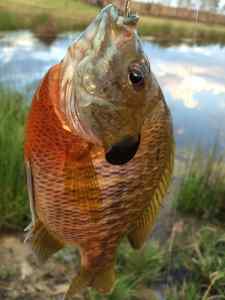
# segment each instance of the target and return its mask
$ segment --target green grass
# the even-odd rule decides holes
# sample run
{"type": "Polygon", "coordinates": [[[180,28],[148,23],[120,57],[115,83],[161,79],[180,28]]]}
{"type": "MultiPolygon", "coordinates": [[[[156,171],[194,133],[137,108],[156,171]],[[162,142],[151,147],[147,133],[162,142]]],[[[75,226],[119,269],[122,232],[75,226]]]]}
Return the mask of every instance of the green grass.
{"type": "Polygon", "coordinates": [[[193,215],[210,220],[220,221],[224,222],[225,216],[225,172],[223,154],[219,154],[217,145],[215,145],[211,152],[205,153],[199,149],[195,152],[191,161],[187,169],[188,170],[182,181],[181,187],[176,198],[175,205],[178,210],[183,213],[193,215]]]}
{"type": "Polygon", "coordinates": [[[177,284],[176,281],[166,291],[169,300],[176,300],[180,299],[187,300],[193,300],[225,299],[225,233],[224,229],[210,225],[205,225],[197,229],[188,225],[183,232],[176,240],[173,247],[171,255],[173,258],[170,268],[183,269],[187,270],[183,281],[177,284]]]}
{"type": "Polygon", "coordinates": [[[218,43],[225,44],[225,26],[215,25],[211,25],[203,24],[199,23],[197,24],[193,22],[168,19],[152,17],[141,17],[139,29],[140,29],[140,33],[146,36],[150,35],[162,41],[162,44],[166,40],[172,43],[180,42],[180,41],[185,39],[188,40],[190,39],[195,42],[199,44],[218,43]]]}
{"type": "Polygon", "coordinates": [[[119,267],[118,271],[122,272],[124,276],[125,275],[132,274],[133,280],[136,284],[142,283],[140,284],[148,285],[153,283],[155,284],[161,280],[161,276],[163,271],[163,267],[165,266],[166,262],[163,251],[160,247],[158,243],[154,242],[148,244],[142,249],[139,251],[134,251],[131,247],[127,247],[127,244],[122,244],[119,249],[118,258],[118,263],[119,267]]]}
{"type": "Polygon", "coordinates": [[[20,94],[0,87],[0,101],[1,105],[0,114],[0,229],[22,229],[28,222],[28,217],[27,197],[25,183],[25,176],[23,160],[23,150],[24,128],[24,121],[27,109],[24,104],[24,99],[20,94]]]}
{"type": "Polygon", "coordinates": [[[14,266],[6,266],[4,265],[0,267],[0,281],[4,281],[8,282],[15,279],[18,274],[18,271],[16,267],[14,266]]]}
{"type": "MultiPolygon", "coordinates": [[[[69,31],[74,30],[83,30],[97,14],[100,8],[85,3],[79,0],[57,0],[55,1],[51,0],[47,1],[43,0],[5,0],[4,3],[0,3],[0,30],[6,30],[29,29],[35,32],[42,26],[49,27],[49,19],[51,24],[54,24],[54,28],[55,32],[69,31]]],[[[147,36],[152,36],[158,39],[163,44],[165,40],[177,43],[184,39],[191,39],[200,44],[217,43],[225,44],[225,26],[215,25],[197,24],[193,22],[183,21],[170,19],[142,16],[139,25],[139,30],[142,35],[147,36]]]]}
{"type": "Polygon", "coordinates": [[[143,250],[137,252],[131,249],[128,243],[123,242],[119,249],[118,258],[118,277],[115,288],[111,295],[107,296],[103,296],[90,289],[84,300],[142,300],[142,290],[148,291],[151,300],[158,300],[159,298],[155,295],[154,290],[156,288],[160,289],[166,300],[196,300],[225,299],[225,230],[218,227],[210,225],[203,225],[198,227],[189,225],[184,225],[182,232],[177,233],[175,237],[169,239],[163,246],[154,241],[149,241],[143,250]],[[173,240],[171,248],[171,239],[173,240]]]}
{"type": "Polygon", "coordinates": [[[168,287],[165,293],[166,297],[166,300],[200,300],[201,298],[201,296],[199,290],[198,284],[197,284],[193,282],[185,282],[178,288],[177,286],[169,288],[168,287]]]}
{"type": "Polygon", "coordinates": [[[71,1],[65,0],[59,1],[48,0],[50,1],[38,0],[34,1],[20,0],[5,0],[4,3],[0,3],[0,31],[3,30],[29,29],[35,31],[40,25],[44,25],[48,26],[48,20],[50,19],[55,25],[57,32],[66,31],[77,30],[81,30],[85,28],[97,14],[99,10],[97,7],[86,4],[81,1],[71,1]]]}
{"type": "Polygon", "coordinates": [[[214,296],[225,295],[225,233],[218,228],[210,227],[209,226],[200,230],[197,234],[190,250],[189,258],[190,262],[189,268],[195,275],[196,281],[201,282],[201,288],[205,289],[204,295],[212,295],[214,296]]]}

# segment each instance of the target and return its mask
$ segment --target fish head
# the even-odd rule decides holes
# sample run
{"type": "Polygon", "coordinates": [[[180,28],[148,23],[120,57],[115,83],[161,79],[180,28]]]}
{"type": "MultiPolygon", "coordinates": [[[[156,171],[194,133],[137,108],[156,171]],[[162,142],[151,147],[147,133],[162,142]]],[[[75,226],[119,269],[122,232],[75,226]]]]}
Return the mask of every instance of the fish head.
{"type": "Polygon", "coordinates": [[[78,38],[76,42],[70,47],[66,56],[63,62],[61,86],[61,108],[64,112],[69,128],[79,134],[92,143],[101,145],[105,148],[106,160],[112,164],[123,164],[129,161],[135,154],[138,149],[140,141],[141,130],[147,115],[154,109],[156,102],[151,98],[152,84],[152,76],[149,62],[144,53],[142,43],[137,33],[136,26],[138,19],[137,15],[123,15],[120,10],[111,4],[104,8],[93,22],[89,26],[78,38]]]}

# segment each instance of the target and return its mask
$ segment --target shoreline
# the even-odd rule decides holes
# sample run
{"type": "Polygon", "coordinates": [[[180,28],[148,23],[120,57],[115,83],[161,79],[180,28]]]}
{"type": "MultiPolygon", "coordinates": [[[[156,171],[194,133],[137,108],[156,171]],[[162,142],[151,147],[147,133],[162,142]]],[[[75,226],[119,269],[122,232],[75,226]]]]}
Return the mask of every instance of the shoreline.
{"type": "MultiPolygon", "coordinates": [[[[96,6],[85,3],[78,0],[73,2],[67,0],[57,1],[49,0],[47,6],[45,0],[32,0],[28,2],[27,0],[6,0],[4,4],[0,4],[0,31],[10,31],[23,29],[30,30],[41,36],[53,37],[59,33],[69,31],[79,31],[84,29],[95,17],[100,9],[96,6]]],[[[169,40],[173,42],[178,43],[186,39],[190,39],[199,44],[204,44],[219,43],[225,46],[225,26],[219,25],[209,25],[187,21],[178,20],[167,18],[141,16],[138,28],[139,34],[145,37],[151,36],[159,40],[164,41],[169,40]]]]}

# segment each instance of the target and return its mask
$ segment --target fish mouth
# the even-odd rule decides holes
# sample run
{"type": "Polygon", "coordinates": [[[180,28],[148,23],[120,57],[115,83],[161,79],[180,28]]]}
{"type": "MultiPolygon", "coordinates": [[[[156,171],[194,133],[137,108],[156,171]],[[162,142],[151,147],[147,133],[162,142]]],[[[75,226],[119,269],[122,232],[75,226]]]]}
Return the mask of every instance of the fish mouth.
{"type": "Polygon", "coordinates": [[[122,165],[130,161],[135,155],[139,147],[140,143],[140,134],[137,139],[137,137],[127,137],[118,143],[112,145],[106,153],[106,161],[113,165],[122,165]]]}

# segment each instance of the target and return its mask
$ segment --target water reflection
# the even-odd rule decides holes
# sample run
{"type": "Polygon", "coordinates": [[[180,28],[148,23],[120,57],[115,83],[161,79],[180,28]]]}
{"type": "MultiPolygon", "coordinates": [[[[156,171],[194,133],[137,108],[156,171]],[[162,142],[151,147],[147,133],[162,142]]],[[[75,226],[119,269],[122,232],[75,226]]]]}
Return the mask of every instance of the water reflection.
{"type": "MultiPolygon", "coordinates": [[[[165,49],[153,44],[145,43],[145,49],[151,60],[152,66],[163,89],[172,111],[174,119],[178,145],[191,145],[194,143],[199,142],[208,146],[214,143],[216,135],[224,136],[225,126],[225,48],[216,45],[205,47],[182,45],[165,49]]],[[[224,142],[224,137],[220,139],[224,142]]]]}
{"type": "MultiPolygon", "coordinates": [[[[162,47],[151,41],[145,41],[144,46],[145,50],[150,59],[152,68],[158,79],[162,87],[173,115],[176,137],[178,146],[190,147],[194,144],[200,142],[207,147],[214,143],[215,137],[219,134],[223,136],[222,141],[225,142],[225,83],[225,49],[217,45],[209,46],[192,46],[184,43],[178,46],[162,47]]],[[[39,80],[48,69],[52,65],[61,60],[64,55],[69,44],[77,37],[76,33],[61,34],[49,47],[43,44],[29,32],[5,33],[0,38],[0,83],[11,86],[31,95],[39,80]]]]}
{"type": "Polygon", "coordinates": [[[0,35],[0,58],[1,62],[0,69],[0,82],[5,84],[13,88],[16,88],[22,90],[32,90],[36,86],[37,82],[52,65],[60,61],[63,57],[69,44],[75,39],[78,34],[76,33],[69,33],[65,35],[61,35],[49,46],[43,43],[31,33],[26,31],[22,31],[18,32],[11,32],[0,35]]]}

